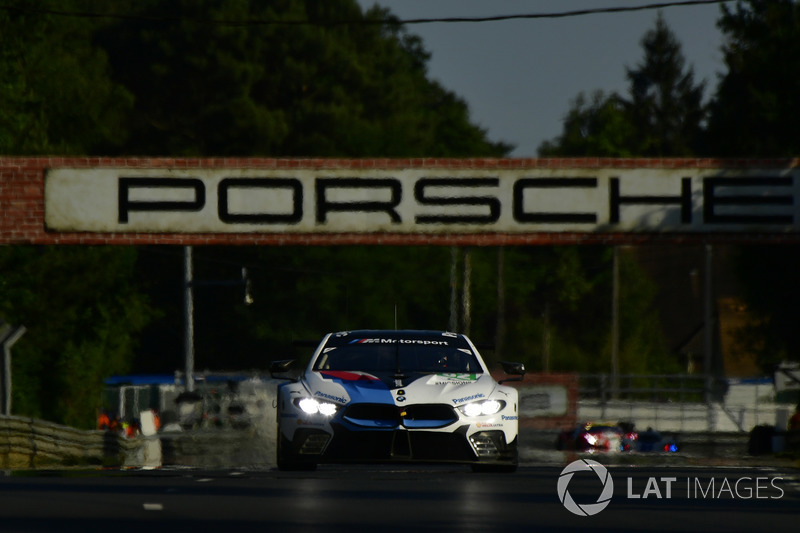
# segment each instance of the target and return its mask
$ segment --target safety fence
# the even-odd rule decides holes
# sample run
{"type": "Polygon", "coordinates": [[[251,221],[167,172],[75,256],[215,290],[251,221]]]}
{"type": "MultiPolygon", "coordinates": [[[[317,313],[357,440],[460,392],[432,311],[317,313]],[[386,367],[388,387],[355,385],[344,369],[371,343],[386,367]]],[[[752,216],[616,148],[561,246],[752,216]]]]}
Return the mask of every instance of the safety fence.
{"type": "Polygon", "coordinates": [[[795,405],[777,401],[772,378],[735,379],[711,379],[701,375],[624,375],[614,379],[608,374],[579,375],[578,419],[583,420],[621,420],[635,423],[638,428],[652,427],[660,430],[690,432],[748,432],[754,427],[760,425],[771,425],[784,430],[795,405]]]}

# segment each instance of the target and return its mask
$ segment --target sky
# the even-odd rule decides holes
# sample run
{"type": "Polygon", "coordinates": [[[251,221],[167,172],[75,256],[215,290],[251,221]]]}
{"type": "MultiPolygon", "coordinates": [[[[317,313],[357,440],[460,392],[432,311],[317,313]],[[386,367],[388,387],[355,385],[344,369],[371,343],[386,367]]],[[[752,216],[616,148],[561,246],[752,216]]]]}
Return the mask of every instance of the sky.
{"type": "MultiPolygon", "coordinates": [[[[596,14],[554,19],[535,19],[472,23],[430,23],[407,25],[408,32],[421,37],[426,50],[431,53],[428,76],[466,101],[470,109],[471,121],[486,130],[491,141],[502,141],[517,146],[510,155],[514,157],[536,157],[539,144],[560,136],[563,121],[572,101],[582,92],[589,96],[596,90],[615,91],[627,97],[626,68],[636,68],[644,58],[641,41],[646,32],[654,28],[658,9],[623,13],[596,14]]],[[[401,19],[455,17],[479,17],[516,14],[551,13],[591,8],[639,6],[653,4],[660,0],[357,0],[364,9],[376,4],[388,8],[401,19]]],[[[721,10],[720,4],[663,8],[661,13],[680,44],[688,68],[693,70],[696,83],[706,80],[705,100],[713,95],[719,75],[725,72],[722,49],[722,34],[716,26],[721,10]]]]}

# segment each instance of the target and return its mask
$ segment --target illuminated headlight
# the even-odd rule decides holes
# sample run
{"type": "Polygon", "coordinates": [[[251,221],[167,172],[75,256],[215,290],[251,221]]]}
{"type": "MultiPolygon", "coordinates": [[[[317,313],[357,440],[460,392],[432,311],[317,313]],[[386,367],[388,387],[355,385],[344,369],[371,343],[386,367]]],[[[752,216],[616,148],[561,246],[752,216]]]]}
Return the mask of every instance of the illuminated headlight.
{"type": "Polygon", "coordinates": [[[486,401],[471,402],[457,408],[465,415],[469,417],[474,417],[488,415],[493,415],[505,407],[505,402],[494,400],[484,400],[486,401]]]}
{"type": "Polygon", "coordinates": [[[299,399],[295,399],[294,402],[302,411],[308,414],[316,414],[318,413],[327,416],[332,416],[336,413],[337,405],[329,402],[320,402],[311,398],[303,398],[299,399]]]}

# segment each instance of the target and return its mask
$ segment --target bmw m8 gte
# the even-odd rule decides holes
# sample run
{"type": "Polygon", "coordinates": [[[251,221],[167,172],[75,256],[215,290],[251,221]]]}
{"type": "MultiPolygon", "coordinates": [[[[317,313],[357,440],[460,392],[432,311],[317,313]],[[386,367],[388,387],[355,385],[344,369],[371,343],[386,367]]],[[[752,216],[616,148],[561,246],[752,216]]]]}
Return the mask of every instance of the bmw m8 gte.
{"type": "MultiPolygon", "coordinates": [[[[518,463],[518,390],[501,383],[522,377],[495,382],[473,343],[464,335],[438,331],[363,330],[327,334],[317,347],[305,371],[298,377],[288,375],[291,361],[276,361],[271,366],[272,377],[290,379],[279,386],[277,411],[278,429],[277,460],[279,469],[313,469],[319,463],[366,462],[452,462],[468,464],[475,470],[515,471],[518,463]]],[[[502,363],[507,374],[524,375],[524,366],[517,363],[502,363]]]]}

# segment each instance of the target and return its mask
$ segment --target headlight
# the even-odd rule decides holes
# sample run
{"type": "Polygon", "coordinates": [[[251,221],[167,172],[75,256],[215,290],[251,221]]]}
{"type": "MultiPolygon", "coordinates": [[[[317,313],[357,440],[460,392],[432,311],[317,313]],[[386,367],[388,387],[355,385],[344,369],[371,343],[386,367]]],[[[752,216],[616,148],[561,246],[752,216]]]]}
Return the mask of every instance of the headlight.
{"type": "Polygon", "coordinates": [[[503,409],[505,406],[505,402],[494,400],[484,400],[486,401],[471,402],[458,407],[459,411],[468,417],[472,417],[488,415],[492,415],[503,409]]]}
{"type": "Polygon", "coordinates": [[[295,405],[299,407],[304,412],[308,414],[316,414],[318,413],[327,416],[333,416],[336,412],[338,408],[336,404],[328,402],[320,402],[311,398],[300,398],[294,400],[295,405]]]}

